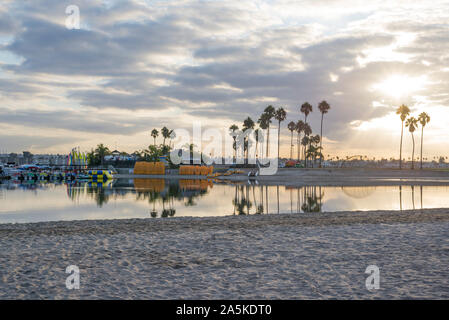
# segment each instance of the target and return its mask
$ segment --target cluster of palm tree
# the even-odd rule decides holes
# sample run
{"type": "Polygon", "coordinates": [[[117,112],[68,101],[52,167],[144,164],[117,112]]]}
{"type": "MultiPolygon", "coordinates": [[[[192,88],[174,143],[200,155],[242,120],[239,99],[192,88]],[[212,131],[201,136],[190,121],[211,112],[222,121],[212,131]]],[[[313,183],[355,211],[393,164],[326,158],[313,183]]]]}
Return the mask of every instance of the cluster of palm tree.
{"type": "MultiPolygon", "coordinates": [[[[160,133],[162,134],[163,140],[163,146],[167,145],[166,144],[166,139],[169,139],[170,141],[169,146],[171,145],[171,141],[175,136],[174,130],[171,130],[164,126],[161,130],[160,133]]],[[[156,146],[156,139],[159,135],[159,131],[155,128],[151,130],[151,136],[153,137],[154,141],[153,140],[153,145],[156,146]]]]}
{"type": "MultiPolygon", "coordinates": [[[[289,122],[287,126],[291,133],[290,142],[290,159],[293,159],[293,152],[294,146],[293,139],[295,131],[297,135],[296,145],[297,143],[297,162],[304,161],[306,167],[309,159],[312,159],[314,163],[318,157],[320,168],[323,159],[322,148],[322,140],[324,115],[329,112],[330,106],[325,100],[318,104],[318,108],[321,113],[321,125],[320,134],[313,136],[311,127],[307,120],[309,114],[313,112],[313,108],[311,104],[307,102],[303,103],[300,108],[300,112],[304,114],[304,121],[300,120],[296,122],[294,121],[289,122]],[[303,145],[303,150],[300,149],[303,145]]],[[[269,154],[270,132],[270,126],[273,120],[277,120],[278,128],[278,143],[277,156],[279,159],[280,153],[280,143],[281,123],[287,119],[287,113],[282,106],[276,109],[269,104],[264,110],[257,122],[259,126],[255,131],[256,148],[255,153],[258,154],[258,145],[262,139],[262,135],[260,130],[266,130],[266,157],[268,158],[269,154]]],[[[239,134],[255,127],[255,122],[249,117],[244,120],[241,133],[238,126],[234,124],[229,127],[230,133],[233,139],[234,158],[237,148],[237,138],[239,134]]],[[[246,151],[246,157],[248,157],[248,138],[244,136],[243,143],[244,151],[246,151]]]]}
{"type": "Polygon", "coordinates": [[[103,166],[104,162],[104,157],[111,154],[111,152],[109,148],[102,143],[99,143],[95,149],[96,150],[92,149],[88,154],[87,152],[87,158],[89,165],[99,165],[103,166]]]}
{"type": "Polygon", "coordinates": [[[424,168],[423,167],[423,144],[424,128],[430,121],[430,116],[425,112],[420,113],[418,117],[410,116],[410,110],[408,106],[403,104],[399,106],[396,112],[400,117],[401,121],[401,128],[400,151],[400,158],[399,162],[400,166],[400,169],[402,169],[402,156],[403,134],[404,124],[409,130],[411,134],[413,147],[412,148],[412,158],[411,156],[412,164],[412,169],[414,169],[414,161],[415,145],[414,132],[417,130],[420,123],[421,127],[421,141],[420,164],[420,169],[424,168]]]}

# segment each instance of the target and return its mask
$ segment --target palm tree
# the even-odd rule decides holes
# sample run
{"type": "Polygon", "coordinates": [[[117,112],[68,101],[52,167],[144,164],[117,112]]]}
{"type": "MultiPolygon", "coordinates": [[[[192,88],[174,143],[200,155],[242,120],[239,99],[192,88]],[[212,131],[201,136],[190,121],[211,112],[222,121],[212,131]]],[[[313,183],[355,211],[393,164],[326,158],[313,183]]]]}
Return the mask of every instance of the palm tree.
{"type": "Polygon", "coordinates": [[[263,139],[262,134],[262,133],[261,129],[256,129],[254,133],[255,133],[256,146],[255,151],[256,159],[258,156],[258,146],[259,142],[263,139]]]}
{"type": "Polygon", "coordinates": [[[298,134],[297,137],[297,143],[298,147],[297,154],[298,161],[300,161],[300,157],[301,143],[301,134],[304,130],[305,123],[301,120],[299,120],[296,125],[296,130],[298,134]]]}
{"type": "Polygon", "coordinates": [[[163,137],[163,144],[165,147],[165,142],[170,136],[171,131],[166,127],[165,126],[161,129],[161,133],[163,137]]]}
{"type": "Polygon", "coordinates": [[[409,114],[410,114],[410,110],[407,105],[402,104],[396,111],[396,114],[400,115],[401,122],[402,122],[401,126],[401,130],[400,149],[400,169],[402,169],[402,148],[403,134],[404,122],[409,114]]]}
{"type": "Polygon", "coordinates": [[[414,157],[415,145],[414,134],[413,134],[416,129],[418,125],[418,120],[413,117],[411,117],[407,119],[405,124],[409,129],[410,134],[411,132],[413,144],[412,159],[412,169],[414,169],[414,157]]]}
{"type": "Polygon", "coordinates": [[[287,115],[286,111],[281,107],[277,109],[275,113],[275,119],[278,120],[278,160],[280,155],[279,153],[280,149],[280,136],[281,126],[281,122],[285,120],[287,115]]]}
{"type": "MultiPolygon", "coordinates": [[[[324,114],[328,113],[330,106],[324,99],[323,101],[319,103],[318,107],[321,113],[321,120],[320,143],[320,149],[322,152],[322,141],[323,135],[322,137],[323,131],[323,124],[324,114]]],[[[322,165],[322,155],[320,158],[319,166],[321,169],[322,165]]]]}
{"type": "MultiPolygon", "coordinates": [[[[263,113],[259,119],[258,120],[259,128],[263,130],[268,130],[270,122],[269,117],[266,113],[263,113]]],[[[268,149],[268,138],[267,140],[267,151],[268,149]]],[[[263,157],[263,153],[262,151],[262,155],[263,157]]]]}
{"type": "Polygon", "coordinates": [[[105,156],[109,154],[110,154],[110,152],[109,148],[105,146],[101,143],[102,144],[98,144],[96,150],[95,148],[95,153],[100,159],[101,165],[103,168],[104,158],[105,156]]]}
{"type": "Polygon", "coordinates": [[[269,106],[265,108],[264,112],[261,117],[262,121],[266,122],[267,130],[267,143],[266,156],[268,159],[269,151],[269,141],[270,125],[272,121],[271,119],[275,116],[275,109],[273,106],[269,105],[269,106]]]}
{"type": "Polygon", "coordinates": [[[176,136],[176,134],[173,129],[169,131],[169,146],[171,150],[172,147],[172,141],[176,136]]]}
{"type": "Polygon", "coordinates": [[[292,121],[288,123],[288,128],[291,132],[291,138],[290,155],[290,159],[292,159],[293,145],[293,131],[295,131],[297,129],[296,124],[294,121],[292,121]]]}
{"type": "Polygon", "coordinates": [[[309,136],[305,135],[301,140],[301,144],[303,145],[304,153],[304,167],[307,167],[307,146],[309,145],[310,141],[310,140],[309,136]]]}
{"type": "Polygon", "coordinates": [[[322,157],[321,149],[322,148],[317,145],[319,144],[321,139],[319,135],[315,135],[314,137],[313,135],[309,137],[308,138],[309,147],[306,152],[307,154],[307,158],[309,158],[313,159],[312,168],[313,166],[313,165],[316,161],[316,158],[321,157],[322,157]]]}
{"type": "Polygon", "coordinates": [[[303,122],[307,123],[307,117],[313,110],[312,104],[311,106],[308,102],[303,103],[300,109],[301,112],[304,113],[305,117],[305,121],[303,122]]]}
{"type": "Polygon", "coordinates": [[[236,154],[236,134],[238,129],[239,129],[237,125],[233,124],[229,127],[229,132],[233,139],[234,160],[235,162],[236,154]]]}
{"type": "MultiPolygon", "coordinates": [[[[248,117],[244,120],[243,125],[243,132],[246,132],[247,130],[254,129],[255,124],[253,120],[249,117],[248,117]]],[[[248,162],[249,145],[249,141],[248,137],[245,137],[244,140],[244,151],[246,146],[246,158],[248,162]],[[246,139],[246,143],[245,141],[246,139]]]]}
{"type": "Polygon", "coordinates": [[[151,132],[151,136],[153,137],[154,141],[154,147],[156,144],[156,138],[158,137],[159,133],[157,129],[153,129],[151,132]]]}
{"type": "Polygon", "coordinates": [[[430,117],[427,113],[423,112],[419,115],[418,119],[422,127],[421,141],[420,160],[420,169],[423,169],[423,155],[422,157],[423,151],[423,136],[424,128],[426,125],[426,124],[430,122],[430,117]]]}
{"type": "Polygon", "coordinates": [[[305,167],[307,167],[307,163],[306,148],[309,143],[309,135],[313,134],[312,133],[312,130],[309,124],[308,123],[304,123],[304,129],[303,127],[304,137],[302,141],[304,146],[304,155],[305,167]],[[306,141],[305,145],[304,142],[304,141],[306,141]]]}

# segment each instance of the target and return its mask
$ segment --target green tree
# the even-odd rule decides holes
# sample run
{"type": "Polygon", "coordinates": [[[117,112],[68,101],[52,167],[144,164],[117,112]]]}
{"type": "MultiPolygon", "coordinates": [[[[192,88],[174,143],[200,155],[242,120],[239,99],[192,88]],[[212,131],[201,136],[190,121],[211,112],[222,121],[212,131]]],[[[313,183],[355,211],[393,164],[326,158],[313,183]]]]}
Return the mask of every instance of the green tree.
{"type": "MultiPolygon", "coordinates": [[[[255,122],[249,117],[248,117],[244,120],[243,125],[243,130],[241,131],[246,132],[247,130],[251,130],[254,129],[255,125],[255,122]]],[[[245,137],[244,140],[244,150],[246,150],[246,158],[248,161],[249,153],[249,137],[245,137]]]]}
{"type": "Polygon", "coordinates": [[[145,159],[146,161],[157,162],[159,161],[159,158],[162,154],[162,148],[158,148],[158,147],[154,145],[150,145],[147,150],[144,151],[145,155],[145,159]]]}
{"type": "Polygon", "coordinates": [[[165,146],[166,139],[170,138],[170,134],[171,132],[168,128],[164,126],[161,130],[161,133],[163,137],[163,145],[165,146]]]}
{"type": "Polygon", "coordinates": [[[306,168],[308,164],[307,161],[307,157],[306,153],[307,149],[307,146],[310,142],[309,136],[312,134],[312,130],[309,124],[308,123],[304,123],[304,130],[303,128],[304,136],[302,142],[306,141],[307,142],[306,144],[302,143],[304,146],[304,156],[305,166],[306,168]]]}
{"type": "Polygon", "coordinates": [[[157,129],[153,129],[151,132],[151,136],[153,137],[154,141],[154,147],[156,144],[156,138],[158,137],[159,133],[157,129]]]}
{"type": "Polygon", "coordinates": [[[281,124],[286,118],[287,114],[285,110],[281,107],[277,109],[275,113],[275,119],[278,120],[278,149],[277,147],[278,158],[279,160],[280,154],[280,140],[281,124]]]}
{"type": "MultiPolygon", "coordinates": [[[[313,108],[311,104],[307,102],[306,102],[302,104],[300,110],[301,113],[304,113],[304,121],[305,125],[308,125],[308,129],[311,128],[308,124],[307,122],[307,118],[310,113],[313,112],[313,108]]],[[[307,134],[308,130],[304,130],[304,135],[307,136],[310,134],[307,134]]],[[[304,158],[306,158],[306,148],[304,148],[304,158]]],[[[311,135],[311,131],[310,129],[310,133],[311,135]]],[[[306,165],[307,167],[307,162],[306,165]]]]}
{"type": "Polygon", "coordinates": [[[292,121],[288,123],[288,128],[291,133],[291,137],[290,154],[290,159],[292,159],[293,155],[293,132],[297,129],[296,124],[294,121],[292,121]]]}
{"type": "Polygon", "coordinates": [[[412,117],[411,117],[407,119],[405,124],[409,129],[410,134],[411,132],[413,144],[412,159],[412,169],[414,169],[414,155],[415,147],[414,132],[416,129],[418,125],[418,121],[416,118],[412,117]]]}
{"type": "MultiPolygon", "coordinates": [[[[321,113],[321,121],[320,140],[320,150],[322,150],[323,131],[323,126],[324,114],[328,113],[330,106],[324,99],[323,101],[319,103],[318,107],[321,113]]],[[[322,165],[322,155],[320,158],[319,166],[321,169],[322,165]]]]}
{"type": "Polygon", "coordinates": [[[307,123],[307,118],[310,113],[313,112],[313,108],[312,105],[307,102],[305,102],[305,103],[301,105],[300,112],[303,113],[304,113],[305,119],[304,123],[307,123]]]}
{"type": "Polygon", "coordinates": [[[301,149],[301,134],[304,130],[305,124],[302,120],[300,120],[296,123],[297,139],[297,149],[298,147],[297,154],[297,160],[300,161],[301,149]]]}
{"type": "Polygon", "coordinates": [[[256,129],[254,133],[255,135],[256,145],[255,152],[256,158],[258,155],[258,148],[259,142],[263,139],[262,130],[258,128],[259,129],[256,129]]]}
{"type": "Polygon", "coordinates": [[[418,116],[418,119],[420,123],[422,128],[420,154],[420,169],[423,169],[423,142],[424,128],[430,121],[430,117],[427,113],[423,112],[418,116]]]}
{"type": "Polygon", "coordinates": [[[401,123],[401,130],[400,149],[400,169],[402,169],[402,156],[403,134],[404,122],[409,114],[410,114],[410,110],[409,107],[403,104],[401,106],[400,105],[396,111],[396,114],[400,115],[401,123]]]}
{"type": "Polygon", "coordinates": [[[233,139],[233,153],[234,161],[235,163],[236,155],[236,136],[239,129],[237,125],[233,124],[229,127],[229,133],[233,139]]]}
{"type": "Polygon", "coordinates": [[[104,158],[105,156],[110,154],[110,151],[108,147],[104,146],[104,144],[100,143],[102,144],[98,144],[95,150],[95,155],[100,161],[101,166],[103,166],[104,162],[104,158]]]}
{"type": "Polygon", "coordinates": [[[269,105],[269,106],[265,108],[263,115],[261,116],[261,120],[263,117],[263,122],[265,122],[267,126],[267,143],[266,156],[268,159],[269,153],[269,142],[270,126],[272,119],[275,115],[275,109],[273,106],[269,105]]]}
{"type": "MultiPolygon", "coordinates": [[[[263,113],[259,119],[258,121],[259,127],[259,128],[263,130],[267,130],[269,127],[270,119],[269,121],[269,116],[267,114],[263,113]]],[[[268,147],[268,138],[267,140],[267,149],[268,147]]],[[[262,153],[262,158],[263,156],[263,151],[262,153]]]]}

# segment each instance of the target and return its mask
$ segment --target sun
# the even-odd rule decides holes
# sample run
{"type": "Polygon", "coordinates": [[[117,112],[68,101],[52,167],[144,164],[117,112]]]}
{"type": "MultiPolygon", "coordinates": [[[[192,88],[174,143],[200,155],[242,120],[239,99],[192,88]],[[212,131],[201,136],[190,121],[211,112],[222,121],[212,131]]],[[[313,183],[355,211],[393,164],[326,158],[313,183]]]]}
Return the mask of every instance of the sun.
{"type": "Polygon", "coordinates": [[[427,82],[426,76],[415,77],[411,77],[403,75],[392,75],[385,80],[381,82],[376,84],[372,87],[374,90],[382,92],[391,96],[395,98],[400,98],[406,95],[414,94],[422,90],[427,82]]]}

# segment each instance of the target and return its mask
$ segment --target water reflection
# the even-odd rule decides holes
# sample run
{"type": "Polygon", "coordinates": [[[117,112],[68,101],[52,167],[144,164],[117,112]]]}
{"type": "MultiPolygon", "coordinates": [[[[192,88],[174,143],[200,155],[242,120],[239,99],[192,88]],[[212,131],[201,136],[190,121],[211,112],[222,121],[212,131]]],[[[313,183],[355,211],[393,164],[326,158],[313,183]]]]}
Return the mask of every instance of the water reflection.
{"type": "Polygon", "coordinates": [[[212,182],[206,179],[189,180],[139,179],[129,180],[113,180],[104,184],[84,182],[78,183],[34,183],[14,184],[7,181],[0,185],[0,222],[22,222],[55,220],[133,218],[158,217],[167,218],[177,216],[207,216],[294,213],[317,213],[327,211],[365,210],[401,210],[440,207],[449,207],[449,187],[405,186],[377,187],[330,187],[308,186],[299,187],[279,186],[267,186],[251,183],[212,182]]]}
{"type": "Polygon", "coordinates": [[[185,206],[197,206],[196,198],[200,198],[207,193],[208,189],[213,187],[213,182],[204,179],[192,180],[186,179],[176,180],[154,179],[135,179],[131,181],[127,180],[123,181],[118,180],[105,183],[97,183],[85,182],[66,184],[67,189],[67,193],[70,199],[75,202],[82,198],[92,198],[100,208],[107,204],[110,199],[116,200],[124,197],[129,194],[134,194],[136,201],[145,201],[151,204],[151,209],[148,214],[152,217],[171,217],[175,216],[176,212],[174,205],[175,200],[182,201],[185,206]],[[158,204],[161,208],[156,208],[158,204]]]}
{"type": "MultiPolygon", "coordinates": [[[[260,186],[245,184],[235,185],[234,199],[232,201],[234,208],[233,214],[243,215],[252,213],[257,214],[263,214],[274,213],[269,210],[269,199],[269,188],[276,188],[276,198],[275,196],[276,213],[280,213],[280,202],[281,193],[280,188],[284,188],[280,186],[276,186],[272,187],[259,185],[260,186]]],[[[284,187],[286,192],[289,194],[290,206],[290,212],[321,212],[322,204],[322,199],[324,195],[322,191],[322,187],[313,186],[311,187],[284,187]]],[[[285,197],[285,193],[282,196],[285,197]]]]}

